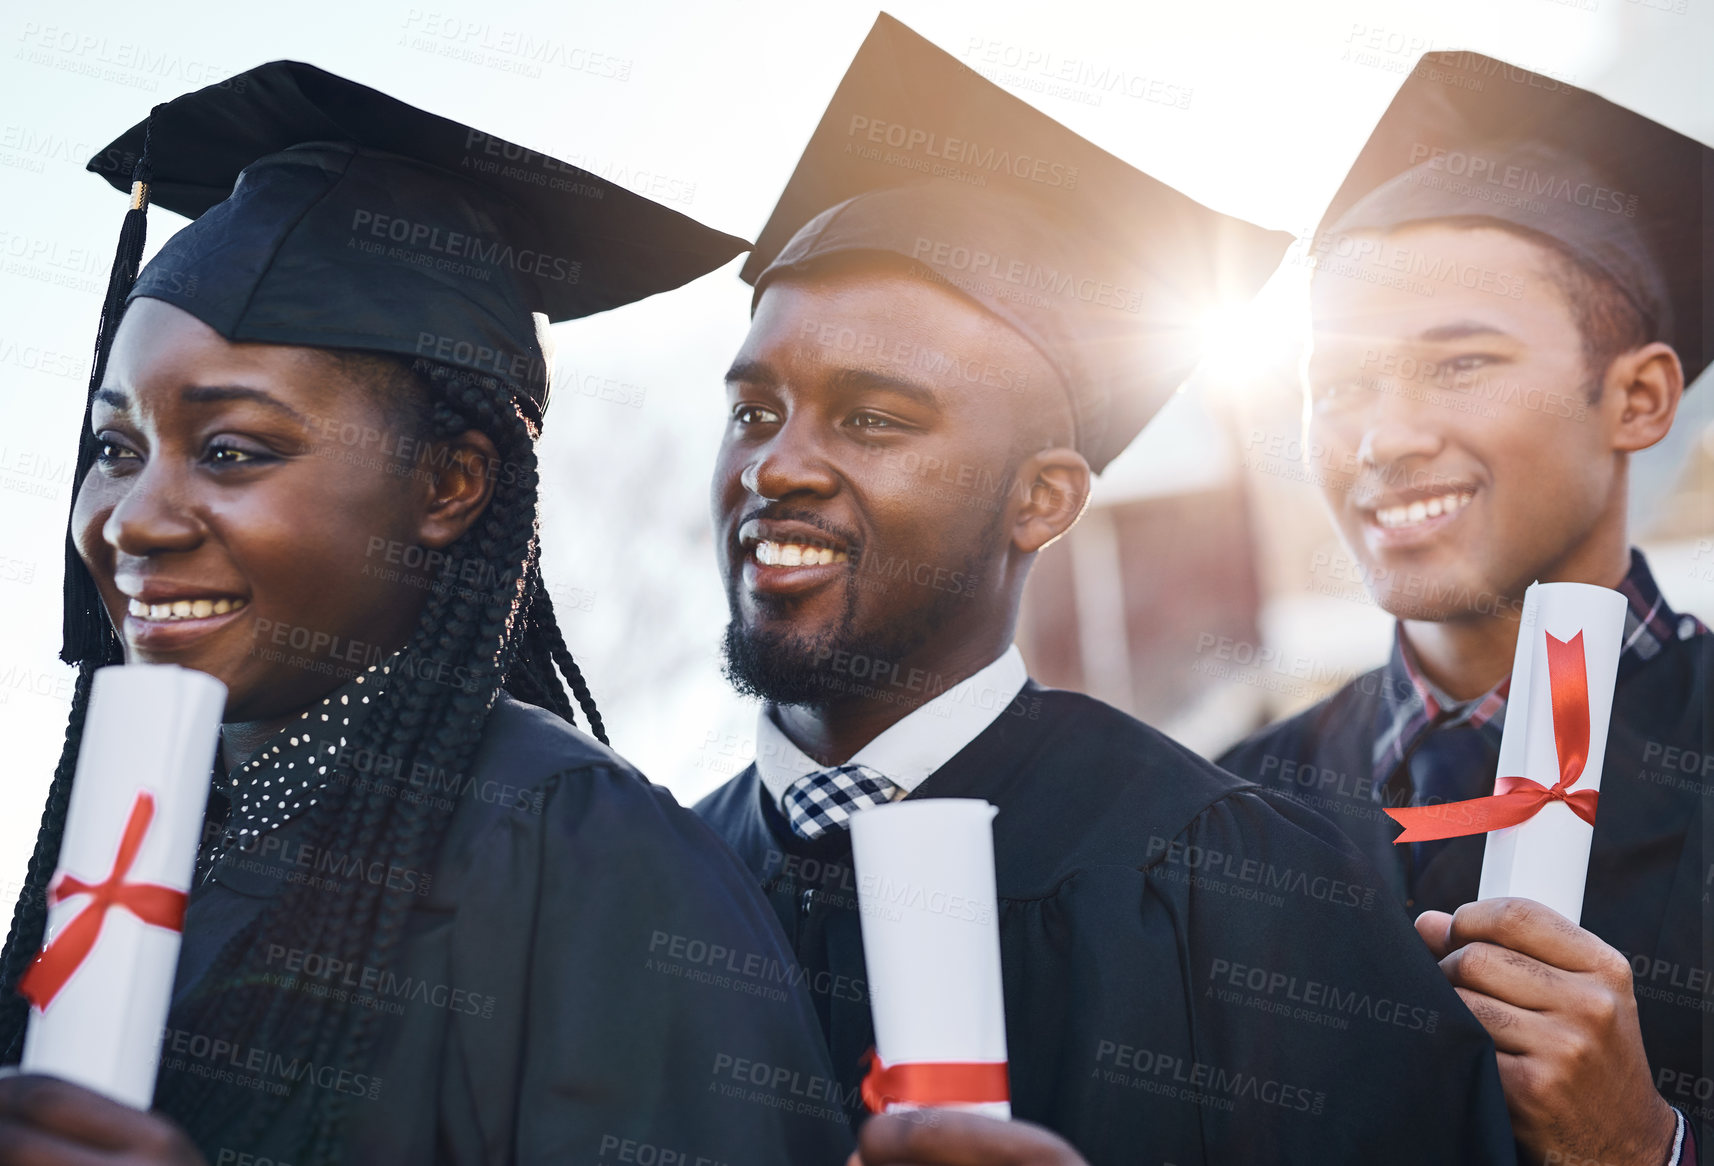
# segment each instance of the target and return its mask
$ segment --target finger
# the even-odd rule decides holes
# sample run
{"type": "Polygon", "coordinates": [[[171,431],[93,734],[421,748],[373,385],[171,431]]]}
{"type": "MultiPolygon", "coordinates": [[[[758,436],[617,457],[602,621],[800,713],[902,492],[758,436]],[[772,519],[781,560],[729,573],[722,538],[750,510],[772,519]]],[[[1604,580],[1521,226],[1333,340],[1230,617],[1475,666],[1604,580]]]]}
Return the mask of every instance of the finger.
{"type": "Polygon", "coordinates": [[[0,1166],[108,1166],[105,1154],[80,1146],[53,1133],[9,1117],[0,1117],[0,1166]]]}
{"type": "Polygon", "coordinates": [[[1450,951],[1450,928],[1452,916],[1445,912],[1431,910],[1422,912],[1415,920],[1415,926],[1419,935],[1437,960],[1444,958],[1450,951]]]}
{"type": "Polygon", "coordinates": [[[1514,1124],[1514,1132],[1522,1138],[1526,1121],[1531,1115],[1529,1100],[1539,1092],[1542,1086],[1542,1070],[1538,1059],[1531,1056],[1497,1051],[1496,1062],[1507,1107],[1514,1124]]]}
{"type": "Polygon", "coordinates": [[[1541,1049],[1545,1022],[1541,1014],[1514,1006],[1505,1001],[1465,988],[1456,988],[1457,993],[1473,1015],[1488,1033],[1498,1052],[1526,1055],[1541,1049]]]}
{"type": "Polygon", "coordinates": [[[142,1112],[67,1081],[36,1074],[25,1074],[0,1080],[0,1117],[83,1145],[105,1149],[126,1149],[152,1140],[157,1132],[154,1119],[142,1112]]]}
{"type": "Polygon", "coordinates": [[[1569,1000],[1577,985],[1577,977],[1525,954],[1489,942],[1473,942],[1457,948],[1439,961],[1442,969],[1453,986],[1472,989],[1503,1000],[1520,1008],[1549,1011],[1569,1000]]]}
{"type": "Polygon", "coordinates": [[[1470,942],[1489,942],[1517,951],[1550,965],[1572,972],[1591,972],[1607,970],[1615,952],[1608,945],[1561,914],[1533,900],[1518,898],[1498,898],[1463,905],[1453,914],[1449,940],[1454,948],[1470,942]]]}
{"type": "Polygon", "coordinates": [[[1044,1166],[1053,1162],[1085,1166],[1067,1144],[1043,1128],[1025,1122],[1003,1121],[978,1115],[945,1110],[930,1109],[874,1117],[864,1124],[859,1137],[859,1152],[863,1166],[932,1166],[1044,1166]]]}

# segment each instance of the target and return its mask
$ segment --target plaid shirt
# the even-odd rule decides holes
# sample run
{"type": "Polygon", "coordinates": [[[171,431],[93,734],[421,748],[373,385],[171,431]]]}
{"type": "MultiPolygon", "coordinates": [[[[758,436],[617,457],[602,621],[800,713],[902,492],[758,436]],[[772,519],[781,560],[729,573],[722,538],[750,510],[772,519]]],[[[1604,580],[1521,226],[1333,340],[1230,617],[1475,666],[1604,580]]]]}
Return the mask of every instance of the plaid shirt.
{"type": "MultiPolygon", "coordinates": [[[[1452,699],[1422,674],[1400,624],[1396,627],[1393,653],[1383,673],[1385,679],[1373,753],[1373,776],[1377,795],[1423,734],[1438,728],[1467,725],[1480,729],[1497,755],[1503,729],[1510,676],[1482,696],[1462,703],[1452,699]]],[[[1626,629],[1619,666],[1620,680],[1659,654],[1664,643],[1707,633],[1708,629],[1692,615],[1676,613],[1667,605],[1640,551],[1632,548],[1630,570],[1617,589],[1627,597],[1626,629]]]]}

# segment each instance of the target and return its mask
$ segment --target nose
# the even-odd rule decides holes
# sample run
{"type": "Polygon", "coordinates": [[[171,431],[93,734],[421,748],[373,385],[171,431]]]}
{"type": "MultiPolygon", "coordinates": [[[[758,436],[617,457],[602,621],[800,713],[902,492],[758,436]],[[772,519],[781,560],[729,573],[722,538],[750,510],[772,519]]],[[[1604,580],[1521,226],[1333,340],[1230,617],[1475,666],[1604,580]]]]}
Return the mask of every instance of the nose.
{"type": "Polygon", "coordinates": [[[1410,460],[1431,458],[1441,452],[1446,443],[1443,427],[1445,409],[1429,400],[1432,383],[1419,383],[1394,376],[1377,377],[1345,407],[1320,420],[1332,426],[1341,443],[1355,444],[1358,465],[1365,470],[1388,469],[1410,460]]]}
{"type": "Polygon", "coordinates": [[[140,558],[167,553],[189,551],[201,544],[207,530],[190,503],[188,487],[183,475],[175,472],[165,459],[152,459],[126,481],[126,488],[109,513],[102,527],[103,540],[121,555],[140,558]]]}
{"type": "Polygon", "coordinates": [[[1438,454],[1444,446],[1444,439],[1435,427],[1414,408],[1392,408],[1382,405],[1369,411],[1358,447],[1358,462],[1365,468],[1384,468],[1397,465],[1413,459],[1428,460],[1438,454]]]}
{"type": "Polygon", "coordinates": [[[838,477],[816,435],[810,418],[798,414],[789,417],[766,443],[755,450],[741,470],[740,482],[748,492],[765,500],[774,501],[805,493],[820,497],[829,496],[838,490],[838,477]]]}

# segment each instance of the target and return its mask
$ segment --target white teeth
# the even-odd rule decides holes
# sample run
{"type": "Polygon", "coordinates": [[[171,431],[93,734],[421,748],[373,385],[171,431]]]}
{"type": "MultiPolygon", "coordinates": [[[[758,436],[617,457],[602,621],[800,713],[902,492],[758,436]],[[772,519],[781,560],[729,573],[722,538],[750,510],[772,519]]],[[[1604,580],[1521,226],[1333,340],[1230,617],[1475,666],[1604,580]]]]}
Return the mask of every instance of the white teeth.
{"type": "Polygon", "coordinates": [[[206,618],[212,615],[226,614],[244,607],[247,601],[240,599],[223,598],[216,600],[211,599],[181,600],[170,603],[148,604],[131,597],[127,604],[127,612],[132,616],[157,621],[169,621],[196,618],[206,618]]]}
{"type": "Polygon", "coordinates": [[[1430,499],[1378,509],[1375,513],[1376,523],[1388,529],[1418,524],[1430,518],[1454,514],[1470,502],[1474,492],[1456,492],[1430,499]]]}
{"type": "Polygon", "coordinates": [[[764,540],[757,543],[754,552],[756,560],[760,565],[781,566],[820,565],[848,561],[848,552],[802,544],[778,543],[764,540]]]}

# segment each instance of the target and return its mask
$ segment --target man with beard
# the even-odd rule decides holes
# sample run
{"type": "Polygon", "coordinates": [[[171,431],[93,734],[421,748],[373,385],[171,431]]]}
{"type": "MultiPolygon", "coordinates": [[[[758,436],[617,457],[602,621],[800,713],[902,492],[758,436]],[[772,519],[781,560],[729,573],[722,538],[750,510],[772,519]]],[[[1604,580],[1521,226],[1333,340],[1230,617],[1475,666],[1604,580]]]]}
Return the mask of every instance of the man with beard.
{"type": "MultiPolygon", "coordinates": [[[[762,882],[794,945],[851,1109],[872,1029],[848,832],[850,814],[900,798],[981,798],[992,802],[1012,1113],[1066,1137],[1088,1161],[1511,1161],[1491,1046],[1335,828],[1286,800],[1232,778],[1138,721],[1085,696],[1037,687],[1012,643],[1021,590],[1035,555],[1076,521],[1095,471],[1124,447],[1194,363],[1190,323],[1211,288],[1253,293],[1281,252],[1281,240],[1212,212],[1078,139],[883,16],[836,95],[752,257],[753,324],[726,378],[731,410],[712,484],[716,537],[733,616],[726,640],[729,677],[762,700],[756,763],[697,806],[762,882]],[[946,174],[910,186],[911,171],[946,174]]],[[[928,1161],[999,1161],[941,1143],[928,1161]]]]}
{"type": "Polygon", "coordinates": [[[1582,90],[1474,53],[1429,54],[1388,109],[1325,217],[1317,246],[1331,260],[1313,278],[1314,348],[1307,366],[1308,442],[1325,452],[1324,499],[1377,604],[1399,619],[1391,660],[1314,708],[1239,745],[1221,764],[1328,813],[1367,852],[1468,1004],[1493,1035],[1517,1137],[1531,1156],[1551,1162],[1687,1162],[1711,1152],[1711,860],[1705,805],[1714,771],[1710,684],[1714,639],[1694,616],[1673,612],[1626,531],[1631,456],[1667,436],[1685,385],[1707,366],[1714,339],[1708,289],[1714,282],[1714,150],[1582,90]],[[1580,925],[1526,899],[1477,900],[1484,834],[1398,844],[1385,808],[1479,799],[1493,793],[1524,590],[1534,580],[1616,587],[1629,602],[1580,925]]]}

